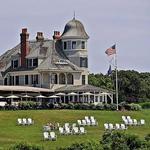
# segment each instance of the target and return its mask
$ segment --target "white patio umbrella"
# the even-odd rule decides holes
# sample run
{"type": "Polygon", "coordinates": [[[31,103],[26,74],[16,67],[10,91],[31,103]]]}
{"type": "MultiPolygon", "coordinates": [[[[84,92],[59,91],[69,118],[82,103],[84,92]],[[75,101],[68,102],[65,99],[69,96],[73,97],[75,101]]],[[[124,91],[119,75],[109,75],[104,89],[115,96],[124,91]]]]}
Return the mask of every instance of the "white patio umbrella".
{"type": "Polygon", "coordinates": [[[30,98],[32,96],[30,96],[26,94],[27,95],[23,95],[22,98],[30,98]]]}
{"type": "Polygon", "coordinates": [[[19,98],[19,97],[15,95],[11,95],[6,97],[7,98],[14,99],[15,98],[19,98]]]}
{"type": "Polygon", "coordinates": [[[72,93],[68,93],[68,96],[72,96],[73,98],[73,102],[74,102],[76,94],[77,96],[78,94],[74,92],[70,92],[72,93]]]}
{"type": "MultiPolygon", "coordinates": [[[[31,96],[30,96],[26,94],[27,95],[24,95],[21,97],[26,99],[27,102],[27,99],[33,97],[31,96]]],[[[21,100],[22,100],[22,99],[21,98],[21,100]]]]}
{"type": "Polygon", "coordinates": [[[4,96],[0,96],[0,99],[4,98],[4,96]]]}
{"type": "Polygon", "coordinates": [[[85,92],[85,93],[80,94],[82,95],[93,95],[93,94],[89,92],[85,92]]]}
{"type": "Polygon", "coordinates": [[[72,92],[67,94],[70,96],[74,96],[79,94],[72,92]]]}
{"type": "Polygon", "coordinates": [[[49,98],[53,98],[55,102],[57,100],[55,99],[60,97],[56,95],[51,95],[53,96],[49,96],[49,98]]]}
{"type": "Polygon", "coordinates": [[[13,101],[13,99],[19,98],[19,97],[15,95],[11,95],[6,97],[7,99],[11,99],[11,105],[13,101]]]}
{"type": "Polygon", "coordinates": [[[60,96],[54,95],[50,96],[48,97],[50,98],[58,98],[60,96]]]}
{"type": "Polygon", "coordinates": [[[60,96],[60,102],[61,100],[61,96],[63,96],[64,98],[64,102],[65,104],[65,95],[67,94],[63,93],[57,93],[56,95],[60,96]]]}
{"type": "Polygon", "coordinates": [[[46,98],[46,96],[41,95],[37,95],[39,96],[36,96],[36,98],[46,98]]]}
{"type": "Polygon", "coordinates": [[[67,94],[63,93],[58,93],[55,95],[61,96],[65,96],[67,94]]]}

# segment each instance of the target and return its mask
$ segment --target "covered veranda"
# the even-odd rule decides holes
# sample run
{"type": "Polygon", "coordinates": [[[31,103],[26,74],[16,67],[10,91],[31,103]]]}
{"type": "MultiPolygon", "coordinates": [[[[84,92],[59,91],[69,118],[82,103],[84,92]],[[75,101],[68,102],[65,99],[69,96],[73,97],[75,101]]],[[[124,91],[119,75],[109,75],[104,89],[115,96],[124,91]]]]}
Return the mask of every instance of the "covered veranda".
{"type": "Polygon", "coordinates": [[[75,86],[71,85],[66,85],[68,86],[64,86],[55,90],[55,94],[58,95],[59,95],[59,101],[63,102],[64,103],[95,103],[109,103],[113,104],[113,92],[111,91],[90,85],[79,85],[75,86]]]}

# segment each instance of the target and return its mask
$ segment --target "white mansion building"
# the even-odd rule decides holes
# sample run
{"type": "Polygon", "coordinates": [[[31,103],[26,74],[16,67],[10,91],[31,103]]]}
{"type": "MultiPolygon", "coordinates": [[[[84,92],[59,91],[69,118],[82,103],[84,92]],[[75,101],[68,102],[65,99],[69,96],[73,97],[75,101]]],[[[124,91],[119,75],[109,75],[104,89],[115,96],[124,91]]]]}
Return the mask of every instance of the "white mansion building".
{"type": "MultiPolygon", "coordinates": [[[[96,87],[88,85],[88,51],[87,44],[89,37],[85,30],[85,29],[82,23],[74,18],[66,24],[64,30],[62,34],[58,31],[54,31],[53,39],[49,39],[45,38],[42,32],[37,32],[36,40],[29,40],[29,34],[26,28],[23,28],[20,34],[20,43],[13,48],[7,51],[2,55],[0,57],[0,74],[1,72],[0,81],[0,85],[13,86],[26,86],[44,88],[49,89],[55,93],[61,92],[66,93],[75,92],[79,94],[89,92],[95,94],[108,93],[109,91],[96,87]]],[[[112,100],[112,93],[106,94],[108,95],[112,100]]],[[[103,102],[107,95],[101,97],[103,102]]],[[[100,94],[97,98],[100,102],[100,94]]],[[[96,99],[96,94],[94,98],[96,99]]]]}

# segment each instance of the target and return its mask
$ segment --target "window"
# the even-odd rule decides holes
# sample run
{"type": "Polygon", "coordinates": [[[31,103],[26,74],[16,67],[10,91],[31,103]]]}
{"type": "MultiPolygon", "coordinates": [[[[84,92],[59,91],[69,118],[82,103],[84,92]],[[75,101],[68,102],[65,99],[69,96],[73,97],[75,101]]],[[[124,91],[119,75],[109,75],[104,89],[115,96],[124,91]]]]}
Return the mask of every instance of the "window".
{"type": "Polygon", "coordinates": [[[14,68],[17,68],[18,66],[18,60],[14,60],[14,68]]]}
{"type": "Polygon", "coordinates": [[[72,41],[72,49],[76,49],[76,41],[72,41]]]}
{"type": "Polygon", "coordinates": [[[64,42],[64,50],[68,49],[67,48],[67,42],[64,42]]]}
{"type": "Polygon", "coordinates": [[[34,59],[28,59],[27,62],[27,66],[30,67],[37,67],[38,65],[38,59],[36,58],[34,59]]]}
{"type": "Polygon", "coordinates": [[[25,75],[25,85],[29,84],[28,83],[28,75],[25,75]]]}
{"type": "Polygon", "coordinates": [[[19,61],[17,60],[12,60],[11,63],[12,68],[18,68],[19,64],[19,61]]]}
{"type": "Polygon", "coordinates": [[[33,67],[37,67],[38,65],[38,59],[36,58],[37,59],[33,59],[33,67]]]}
{"type": "Polygon", "coordinates": [[[84,67],[87,68],[88,66],[88,58],[86,57],[80,57],[80,67],[84,67]]]}
{"type": "Polygon", "coordinates": [[[82,85],[85,85],[85,75],[82,75],[82,85]]]}
{"type": "Polygon", "coordinates": [[[11,81],[12,79],[11,84],[12,85],[14,85],[14,76],[11,76],[11,81]]]}
{"type": "Polygon", "coordinates": [[[71,49],[71,41],[67,41],[67,49],[71,49]]]}
{"type": "Polygon", "coordinates": [[[28,59],[28,67],[32,67],[32,59],[28,59]]]}
{"type": "Polygon", "coordinates": [[[57,84],[57,74],[53,73],[51,76],[51,83],[53,84],[57,84]]]}
{"type": "Polygon", "coordinates": [[[12,85],[12,76],[10,76],[9,79],[9,85],[12,85]]]}
{"type": "Polygon", "coordinates": [[[15,84],[18,85],[19,85],[19,76],[15,76],[15,84]]]}
{"type": "Polygon", "coordinates": [[[65,84],[66,83],[65,74],[64,73],[60,73],[59,78],[59,84],[65,84]]]}
{"type": "Polygon", "coordinates": [[[34,85],[38,84],[38,75],[31,75],[31,83],[34,85]]]}
{"type": "Polygon", "coordinates": [[[4,81],[4,85],[7,85],[7,78],[5,78],[4,81]]]}
{"type": "Polygon", "coordinates": [[[85,41],[82,41],[81,44],[81,49],[85,49],[85,41]]]}
{"type": "Polygon", "coordinates": [[[69,73],[67,76],[67,84],[73,84],[73,75],[69,73]]]}

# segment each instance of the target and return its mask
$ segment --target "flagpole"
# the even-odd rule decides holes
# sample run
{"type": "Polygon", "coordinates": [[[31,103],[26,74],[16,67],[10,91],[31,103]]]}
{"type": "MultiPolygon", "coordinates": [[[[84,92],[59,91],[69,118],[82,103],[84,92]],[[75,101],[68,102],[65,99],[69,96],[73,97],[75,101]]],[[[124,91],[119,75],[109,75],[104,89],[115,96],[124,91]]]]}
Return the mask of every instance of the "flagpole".
{"type": "Polygon", "coordinates": [[[115,66],[116,80],[116,106],[117,106],[116,110],[118,111],[118,78],[117,65],[117,53],[116,51],[115,58],[115,66]]]}

